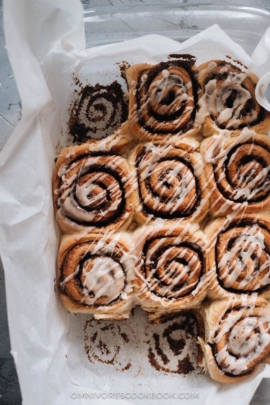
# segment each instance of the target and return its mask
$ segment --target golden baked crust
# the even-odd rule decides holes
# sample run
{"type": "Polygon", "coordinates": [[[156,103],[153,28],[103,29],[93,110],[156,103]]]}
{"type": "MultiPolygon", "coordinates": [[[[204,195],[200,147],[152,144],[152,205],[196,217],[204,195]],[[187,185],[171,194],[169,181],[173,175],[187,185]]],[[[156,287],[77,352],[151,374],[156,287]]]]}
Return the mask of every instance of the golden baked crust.
{"type": "Polygon", "coordinates": [[[205,137],[209,137],[218,133],[223,129],[229,130],[232,136],[236,136],[240,134],[243,127],[247,127],[260,134],[268,134],[270,127],[270,114],[257,103],[255,95],[255,88],[259,78],[238,62],[231,61],[213,60],[201,64],[198,68],[198,81],[202,89],[199,102],[200,110],[198,114],[198,119],[203,123],[202,132],[205,137]]]}
{"type": "Polygon", "coordinates": [[[134,181],[133,176],[125,159],[118,155],[124,145],[119,144],[114,146],[111,151],[104,152],[96,150],[88,144],[68,147],[62,150],[57,160],[54,171],[53,180],[53,192],[54,208],[58,224],[64,232],[69,233],[90,232],[94,230],[122,230],[127,228],[131,221],[133,210],[133,193],[134,181]]]}
{"type": "Polygon", "coordinates": [[[208,289],[208,296],[214,299],[239,299],[243,294],[250,295],[256,293],[263,297],[270,298],[270,214],[260,214],[256,216],[250,215],[239,215],[232,219],[228,218],[219,218],[209,223],[206,227],[204,231],[209,243],[209,267],[211,274],[208,289]]]}
{"type": "Polygon", "coordinates": [[[195,59],[189,55],[183,55],[183,59],[172,60],[155,65],[143,64],[138,64],[131,67],[126,71],[126,76],[129,88],[129,114],[128,121],[131,134],[137,139],[141,141],[150,141],[156,143],[168,143],[177,145],[183,136],[193,136],[197,134],[200,128],[195,121],[197,102],[197,82],[195,77],[197,72],[195,65],[195,59]]]}
{"type": "Polygon", "coordinates": [[[137,260],[135,266],[135,291],[138,301],[142,308],[148,312],[152,312],[157,315],[182,309],[191,308],[199,304],[205,298],[208,281],[207,277],[208,269],[208,259],[205,253],[206,242],[203,234],[196,226],[191,227],[186,224],[185,226],[179,226],[165,225],[160,228],[151,226],[142,228],[135,233],[134,238],[134,248],[133,253],[137,260]]]}
{"type": "Polygon", "coordinates": [[[200,343],[205,355],[207,369],[211,377],[218,382],[227,383],[231,383],[243,381],[255,373],[257,368],[260,363],[268,362],[268,359],[270,351],[269,304],[265,299],[251,299],[218,301],[212,303],[206,307],[206,321],[209,327],[208,334],[205,341],[200,338],[200,343]]]}
{"type": "Polygon", "coordinates": [[[221,134],[203,141],[201,145],[201,150],[205,163],[205,175],[208,184],[209,196],[211,206],[210,211],[213,216],[221,216],[243,212],[248,214],[258,213],[264,211],[269,211],[270,207],[270,140],[264,135],[260,135],[245,129],[238,138],[225,137],[221,134]]]}
{"type": "Polygon", "coordinates": [[[85,236],[81,235],[65,235],[62,239],[58,256],[58,286],[62,302],[68,311],[74,313],[79,313],[94,314],[95,319],[102,319],[121,320],[129,317],[130,311],[133,305],[133,289],[132,284],[133,276],[133,260],[130,254],[131,248],[131,244],[128,234],[120,233],[114,237],[112,235],[101,233],[93,233],[85,236]]]}
{"type": "Polygon", "coordinates": [[[151,144],[138,145],[132,152],[128,160],[135,175],[137,183],[137,187],[134,191],[134,217],[137,222],[141,224],[149,224],[159,220],[165,223],[181,224],[185,221],[199,222],[204,218],[207,213],[209,203],[206,197],[208,192],[205,186],[204,168],[204,164],[200,154],[191,149],[187,151],[169,146],[155,145],[151,144]]]}

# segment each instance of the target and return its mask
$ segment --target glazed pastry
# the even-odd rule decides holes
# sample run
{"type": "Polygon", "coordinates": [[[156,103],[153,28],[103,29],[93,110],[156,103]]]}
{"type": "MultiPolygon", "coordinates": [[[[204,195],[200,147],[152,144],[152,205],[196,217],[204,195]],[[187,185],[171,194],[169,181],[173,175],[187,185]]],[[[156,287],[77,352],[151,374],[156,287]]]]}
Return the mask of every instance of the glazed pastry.
{"type": "Polygon", "coordinates": [[[186,150],[173,148],[172,146],[161,146],[150,143],[137,146],[130,155],[129,161],[135,173],[138,185],[134,192],[135,210],[135,219],[142,224],[165,221],[176,222],[179,224],[186,220],[198,222],[206,215],[209,203],[206,198],[207,188],[205,187],[204,166],[200,153],[194,152],[192,145],[182,145],[186,150]]]}
{"type": "Polygon", "coordinates": [[[270,349],[270,307],[268,302],[264,299],[251,299],[244,300],[215,301],[206,310],[206,320],[208,327],[208,335],[205,342],[199,339],[205,354],[206,365],[211,377],[218,382],[227,383],[233,383],[242,381],[250,377],[256,370],[259,364],[269,361],[270,349]]]}
{"type": "Polygon", "coordinates": [[[243,127],[248,127],[258,133],[267,134],[270,129],[270,113],[258,104],[255,97],[255,88],[259,78],[253,73],[248,71],[241,63],[228,58],[228,61],[214,60],[206,62],[199,66],[198,71],[198,81],[202,89],[199,102],[200,110],[197,116],[203,125],[202,132],[205,137],[213,135],[224,129],[231,131],[232,135],[238,135],[243,127]]]}
{"type": "Polygon", "coordinates": [[[206,164],[205,171],[205,176],[208,180],[209,197],[211,204],[211,212],[213,216],[222,216],[231,213],[243,212],[248,213],[255,213],[263,211],[269,211],[270,205],[270,142],[267,136],[261,135],[257,135],[246,128],[241,133],[239,137],[235,138],[231,138],[228,136],[219,135],[203,141],[201,145],[201,150],[206,164]]]}
{"type": "Polygon", "coordinates": [[[69,130],[74,139],[74,142],[80,143],[89,142],[94,142],[99,139],[106,139],[110,141],[115,137],[115,133],[127,119],[128,113],[128,105],[120,84],[115,81],[109,85],[104,85],[96,84],[95,86],[87,85],[80,90],[77,96],[71,111],[71,115],[69,123],[69,130]]]}
{"type": "Polygon", "coordinates": [[[209,285],[208,295],[213,299],[222,299],[239,298],[244,294],[249,294],[256,293],[266,298],[270,297],[270,214],[260,214],[256,216],[248,215],[243,215],[237,216],[232,219],[230,217],[217,219],[210,223],[204,230],[209,242],[209,269],[212,274],[209,285]]]}
{"type": "Polygon", "coordinates": [[[93,230],[115,230],[126,229],[131,221],[133,210],[133,196],[134,180],[126,160],[116,154],[116,148],[107,153],[101,152],[97,152],[88,144],[84,144],[79,146],[69,147],[62,150],[56,164],[54,172],[53,185],[54,206],[56,214],[57,221],[63,231],[67,233],[89,232],[93,230]]]}
{"type": "Polygon", "coordinates": [[[206,243],[203,233],[195,226],[171,226],[167,225],[160,228],[156,227],[144,227],[136,232],[134,236],[134,255],[137,259],[135,267],[135,290],[139,303],[144,310],[155,313],[157,315],[193,307],[202,301],[205,296],[209,278],[205,275],[208,271],[208,261],[205,253],[206,243]]]}
{"type": "Polygon", "coordinates": [[[58,282],[61,300],[69,312],[93,314],[96,319],[103,319],[120,320],[128,317],[133,304],[132,288],[133,268],[133,259],[130,254],[131,245],[127,234],[120,233],[112,235],[101,233],[92,233],[85,236],[80,235],[64,236],[60,246],[58,258],[58,282]]]}
{"type": "Polygon", "coordinates": [[[195,122],[197,103],[197,83],[195,77],[197,70],[195,66],[195,58],[190,55],[177,55],[178,59],[167,62],[163,62],[157,65],[139,64],[133,66],[127,69],[126,73],[129,89],[129,117],[128,119],[130,131],[134,137],[142,141],[149,141],[157,143],[162,143],[177,144],[182,136],[187,136],[196,135],[200,128],[195,122]]]}

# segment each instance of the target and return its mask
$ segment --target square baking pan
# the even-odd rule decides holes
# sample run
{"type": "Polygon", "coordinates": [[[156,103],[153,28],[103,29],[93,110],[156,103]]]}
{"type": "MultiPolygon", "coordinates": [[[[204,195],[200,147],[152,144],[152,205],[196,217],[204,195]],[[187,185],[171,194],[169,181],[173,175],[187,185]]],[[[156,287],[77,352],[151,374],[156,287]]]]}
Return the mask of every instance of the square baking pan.
{"type": "Polygon", "coordinates": [[[212,25],[217,24],[234,40],[243,47],[248,54],[252,52],[269,25],[270,21],[270,3],[266,1],[230,1],[226,2],[218,1],[196,1],[188,0],[181,2],[160,2],[156,4],[149,2],[142,3],[137,1],[114,1],[118,6],[101,6],[103,2],[99,2],[100,7],[91,7],[92,0],[84,4],[84,15],[86,39],[86,46],[90,47],[113,43],[149,34],[160,34],[181,42],[189,38],[212,25]],[[250,7],[256,4],[260,5],[260,8],[250,7]]]}

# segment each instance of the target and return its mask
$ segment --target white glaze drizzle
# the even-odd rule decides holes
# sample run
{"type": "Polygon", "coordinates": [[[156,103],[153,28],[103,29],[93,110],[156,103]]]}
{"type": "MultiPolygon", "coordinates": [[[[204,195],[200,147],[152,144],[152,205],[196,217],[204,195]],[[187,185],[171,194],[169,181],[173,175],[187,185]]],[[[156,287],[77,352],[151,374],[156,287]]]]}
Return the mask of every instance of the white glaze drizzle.
{"type": "MultiPolygon", "coordinates": [[[[264,167],[260,167],[259,162],[250,160],[252,161],[246,163],[243,172],[241,164],[238,166],[235,174],[230,183],[226,180],[225,192],[229,193],[231,199],[227,199],[216,213],[216,215],[222,216],[224,212],[230,208],[236,211],[244,210],[252,199],[262,192],[268,197],[267,192],[270,191],[270,178],[269,174],[270,170],[268,166],[264,167]],[[241,197],[242,202],[238,202],[241,197]],[[258,169],[258,173],[254,172],[258,169]]],[[[227,170],[233,165],[236,155],[241,149],[241,145],[245,145],[247,141],[251,143],[249,151],[251,153],[254,147],[264,149],[260,142],[256,143],[256,136],[255,132],[251,131],[247,128],[244,128],[239,136],[228,146],[226,144],[229,139],[229,134],[225,131],[211,138],[204,153],[205,164],[209,163],[213,165],[214,172],[210,176],[208,184],[212,181],[216,183],[220,183],[225,181],[225,164],[228,154],[232,149],[236,147],[235,151],[231,156],[227,166],[227,170]],[[213,178],[215,173],[217,179],[213,178]]],[[[223,198],[221,193],[219,200],[216,201],[216,204],[223,198]]],[[[265,151],[264,153],[269,153],[265,151]]]]}
{"type": "Polygon", "coordinates": [[[118,263],[109,257],[98,257],[93,259],[88,259],[84,265],[82,271],[82,277],[85,278],[83,282],[83,291],[84,297],[82,300],[82,302],[88,305],[93,305],[98,298],[106,296],[106,303],[109,303],[117,298],[120,294],[124,287],[125,278],[124,275],[123,270],[119,263],[118,263]],[[91,270],[87,272],[85,268],[90,261],[94,262],[93,263],[91,270]]]}
{"type": "MultiPolygon", "coordinates": [[[[172,214],[177,211],[183,214],[189,210],[195,203],[197,198],[196,181],[200,176],[203,170],[203,164],[201,159],[197,158],[190,159],[183,153],[178,156],[170,153],[173,149],[172,146],[160,147],[148,143],[145,148],[143,156],[140,161],[138,167],[138,180],[143,184],[147,180],[151,181],[151,177],[157,176],[160,180],[149,187],[143,186],[147,188],[147,195],[142,195],[143,203],[152,207],[157,213],[157,217],[159,210],[172,214]],[[192,166],[194,173],[189,169],[188,165],[192,166]],[[188,159],[186,164],[185,159],[188,159]]],[[[143,210],[141,205],[140,210],[143,210]]]]}
{"type": "MultiPolygon", "coordinates": [[[[123,198],[127,198],[133,193],[130,189],[130,184],[134,183],[133,174],[127,172],[126,164],[123,158],[113,155],[109,157],[99,156],[91,156],[87,158],[83,158],[84,161],[82,167],[80,161],[71,162],[69,165],[64,164],[59,168],[58,177],[61,178],[61,184],[57,192],[58,198],[57,203],[59,208],[57,213],[57,217],[61,217],[61,221],[66,222],[71,226],[71,222],[74,229],[81,228],[80,222],[97,224],[104,219],[109,219],[119,211],[123,198]],[[123,187],[122,189],[117,177],[114,177],[115,171],[121,180],[123,187]],[[77,220],[80,224],[75,224],[77,220]]],[[[122,217],[126,217],[126,213],[122,213],[122,217]]]]}
{"type": "Polygon", "coordinates": [[[238,375],[249,369],[249,365],[253,363],[270,344],[270,326],[269,319],[261,316],[253,316],[256,301],[246,301],[243,297],[242,304],[242,308],[230,312],[226,314],[225,319],[223,313],[221,322],[219,325],[219,331],[214,339],[214,343],[218,344],[226,335],[227,341],[221,349],[215,355],[217,363],[221,365],[223,371],[234,375],[238,375]]]}
{"type": "MultiPolygon", "coordinates": [[[[264,235],[260,227],[256,224],[253,226],[246,226],[244,232],[236,238],[233,246],[230,251],[226,250],[218,264],[219,269],[224,270],[220,277],[223,281],[226,288],[232,287],[239,277],[243,270],[246,272],[245,276],[238,286],[239,290],[242,290],[248,287],[252,282],[253,290],[260,288],[269,284],[270,282],[270,258],[267,252],[265,250],[264,235]],[[262,264],[260,261],[263,251],[265,256],[264,261],[262,264]],[[264,277],[260,278],[263,273],[264,277]],[[257,278],[257,284],[255,282],[257,278]]],[[[235,236],[232,233],[231,237],[235,236]]]]}
{"type": "MultiPolygon", "coordinates": [[[[225,124],[225,129],[238,129],[241,124],[250,125],[258,119],[258,111],[254,109],[252,110],[243,117],[242,112],[247,102],[252,96],[249,91],[243,84],[248,76],[247,72],[230,72],[231,64],[226,64],[220,69],[220,73],[228,73],[226,78],[218,86],[218,79],[210,79],[205,85],[203,94],[198,103],[200,107],[196,120],[202,124],[204,121],[206,116],[211,115],[218,127],[219,126],[225,124]],[[227,107],[227,102],[233,93],[235,98],[232,102],[232,106],[227,107]]],[[[216,63],[212,62],[198,74],[199,79],[205,76],[217,67],[216,63]]]]}
{"type": "Polygon", "coordinates": [[[110,308],[109,304],[119,298],[123,301],[131,302],[132,298],[134,273],[133,271],[135,258],[130,251],[131,249],[126,248],[119,243],[123,237],[121,233],[116,234],[112,231],[107,230],[101,235],[97,235],[96,239],[84,242],[82,243],[89,243],[89,247],[85,251],[83,257],[77,257],[81,264],[77,265],[75,271],[69,275],[59,284],[64,291],[66,286],[72,279],[77,277],[80,271],[80,279],[83,287],[81,292],[83,296],[80,303],[91,306],[95,304],[98,299],[102,297],[102,311],[106,312],[110,308]],[[113,257],[116,248],[119,256],[117,259],[113,257]]]}
{"type": "MultiPolygon", "coordinates": [[[[170,72],[170,68],[164,69],[158,74],[162,77],[159,79],[155,78],[149,87],[147,94],[140,97],[140,108],[135,101],[133,107],[129,112],[129,122],[134,123],[139,122],[142,116],[146,125],[140,128],[141,135],[150,136],[153,140],[155,137],[154,132],[165,132],[164,142],[169,143],[173,140],[179,140],[180,135],[187,136],[189,131],[185,135],[185,130],[186,124],[181,124],[190,120],[194,109],[194,100],[192,88],[192,81],[184,82],[181,76],[170,72]],[[148,108],[153,109],[160,117],[173,114],[183,107],[184,109],[180,117],[174,119],[158,120],[153,116],[148,116],[148,108]],[[169,98],[173,93],[173,98],[168,104],[161,101],[169,98]],[[179,131],[173,135],[173,127],[179,128],[179,131]],[[148,131],[146,127],[154,129],[153,133],[148,131]],[[171,136],[167,137],[168,133],[171,136]]],[[[138,88],[136,88],[137,83],[132,81],[134,99],[136,99],[137,94],[140,94],[147,81],[147,74],[145,73],[141,76],[138,88]]],[[[194,123],[193,128],[198,127],[198,123],[194,123]]]]}

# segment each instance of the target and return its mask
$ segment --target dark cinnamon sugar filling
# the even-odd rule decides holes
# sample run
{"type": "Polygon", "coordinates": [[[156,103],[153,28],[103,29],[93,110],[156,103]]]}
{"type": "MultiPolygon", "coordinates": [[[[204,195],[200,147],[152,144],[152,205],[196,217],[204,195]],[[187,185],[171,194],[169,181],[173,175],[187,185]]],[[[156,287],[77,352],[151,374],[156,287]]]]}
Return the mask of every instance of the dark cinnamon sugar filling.
{"type": "MultiPolygon", "coordinates": [[[[69,195],[71,195],[78,208],[90,213],[97,210],[104,211],[108,210],[109,215],[105,215],[104,219],[100,219],[91,221],[81,221],[77,218],[74,218],[67,213],[65,213],[65,217],[71,221],[83,226],[89,226],[102,227],[115,222],[122,216],[126,208],[125,190],[120,173],[110,168],[108,164],[104,165],[93,164],[88,170],[82,173],[80,169],[76,177],[70,186],[70,190],[69,195]],[[102,177],[93,181],[93,185],[103,191],[104,196],[90,206],[81,206],[76,194],[76,188],[79,184],[81,180],[89,175],[92,175],[96,173],[102,177]],[[105,177],[109,175],[108,181],[112,180],[116,181],[121,193],[121,199],[120,203],[116,209],[110,211],[110,207],[113,202],[113,198],[111,193],[106,184],[102,180],[103,175],[105,177]]],[[[69,166],[82,159],[89,157],[84,155],[69,163],[69,166]]],[[[63,209],[60,201],[61,197],[60,193],[57,203],[59,209],[63,209]]],[[[61,179],[60,181],[59,188],[61,185],[61,179]]]]}
{"type": "MultiPolygon", "coordinates": [[[[75,302],[79,304],[87,306],[88,304],[81,301],[81,299],[85,294],[86,289],[83,283],[83,269],[89,259],[93,260],[101,258],[105,260],[112,259],[122,270],[122,274],[124,278],[124,286],[123,290],[125,289],[127,282],[125,269],[121,261],[123,253],[117,246],[114,251],[110,251],[110,253],[100,252],[96,253],[95,250],[98,240],[97,241],[83,242],[71,247],[66,253],[64,258],[61,264],[60,271],[59,283],[58,287],[61,293],[65,294],[75,302]],[[61,285],[70,274],[67,273],[67,269],[75,262],[75,265],[72,272],[74,273],[72,279],[61,285]],[[81,252],[81,247],[84,250],[81,252]],[[76,272],[77,267],[78,271],[76,272]]],[[[108,305],[108,303],[103,303],[101,299],[97,299],[97,303],[93,303],[92,306],[99,307],[103,305],[108,305]]],[[[120,294],[116,298],[110,301],[110,304],[115,304],[118,300],[119,302],[120,294]]],[[[91,291],[87,291],[87,295],[94,298],[95,294],[91,291]]],[[[114,273],[110,272],[108,274],[112,277],[114,277],[114,273]]]]}
{"type": "MultiPolygon", "coordinates": [[[[223,86],[224,81],[228,80],[228,73],[240,74],[245,72],[238,67],[226,61],[219,61],[218,65],[204,78],[203,89],[212,80],[216,80],[219,88],[218,96],[223,103],[223,109],[236,109],[235,102],[241,95],[240,90],[234,89],[232,84],[228,83],[228,85],[223,86]],[[226,65],[230,67],[227,71],[222,71],[226,65]]],[[[256,83],[253,83],[251,79],[247,76],[241,84],[241,91],[250,92],[250,98],[246,100],[240,111],[238,119],[243,122],[238,123],[237,127],[233,126],[227,126],[227,121],[223,123],[218,122],[219,113],[210,112],[210,117],[220,129],[241,129],[247,126],[246,118],[250,116],[252,112],[256,111],[255,118],[248,123],[248,125],[256,125],[265,119],[265,111],[257,102],[255,96],[255,89],[256,83]]]]}
{"type": "Polygon", "coordinates": [[[220,175],[219,164],[219,160],[213,165],[213,169],[216,185],[222,195],[228,200],[241,203],[246,202],[249,204],[257,203],[262,201],[269,197],[270,187],[270,170],[268,170],[270,163],[270,150],[266,143],[265,144],[261,143],[255,139],[255,140],[246,142],[242,144],[235,145],[232,149],[228,151],[227,156],[222,166],[222,170],[225,172],[226,184],[222,184],[219,180],[220,175]],[[257,177],[262,169],[267,171],[266,175],[256,181],[251,191],[252,191],[254,195],[240,193],[239,197],[235,192],[236,188],[243,189],[257,177]],[[237,176],[231,176],[231,168],[232,164],[237,173],[237,176]],[[238,152],[243,154],[235,163],[235,157],[238,152]],[[242,173],[245,169],[246,166],[247,168],[245,175],[243,177],[242,173]],[[248,145],[249,153],[244,153],[248,145]],[[266,151],[267,156],[263,155],[262,151],[266,151]],[[242,148],[244,152],[240,152],[242,148]],[[254,166],[250,166],[252,162],[254,166]]]}
{"type": "MultiPolygon", "coordinates": [[[[138,183],[138,190],[144,212],[150,215],[165,219],[174,219],[187,217],[193,214],[199,206],[201,199],[201,190],[198,179],[196,177],[191,162],[183,157],[171,156],[170,155],[162,157],[156,162],[152,172],[156,171],[158,165],[162,162],[168,162],[167,167],[160,175],[158,182],[162,183],[162,187],[166,188],[168,192],[174,187],[170,183],[166,182],[166,177],[170,170],[170,165],[176,162],[181,163],[189,170],[192,175],[192,179],[195,183],[195,190],[196,196],[190,205],[190,197],[187,195],[184,200],[187,203],[185,208],[180,207],[174,211],[170,210],[158,209],[145,202],[145,198],[142,194],[142,183],[144,183],[151,196],[157,198],[162,203],[167,204],[165,203],[171,204],[173,196],[173,190],[171,190],[171,196],[167,196],[162,195],[161,189],[153,189],[151,182],[151,173],[144,181],[141,177],[141,171],[140,166],[145,154],[145,150],[143,150],[137,155],[136,168],[138,183]]],[[[181,184],[182,180],[181,170],[174,179],[181,184]]],[[[175,204],[177,204],[177,199],[175,199],[175,204]]],[[[179,198],[181,198],[180,194],[179,198]]]]}
{"type": "Polygon", "coordinates": [[[163,62],[148,70],[145,70],[140,73],[136,90],[136,101],[139,120],[140,125],[149,132],[153,134],[161,134],[165,135],[185,132],[193,127],[197,106],[197,100],[198,84],[193,71],[192,68],[195,62],[194,58],[187,58],[184,60],[179,59],[167,62],[163,62]],[[150,88],[157,78],[162,72],[170,69],[171,68],[175,68],[174,74],[171,75],[174,82],[172,90],[167,93],[161,99],[159,103],[160,106],[164,105],[168,106],[174,103],[177,96],[177,90],[182,84],[185,85],[190,83],[192,90],[192,95],[193,103],[192,110],[187,119],[180,120],[173,130],[166,131],[164,128],[159,128],[155,125],[150,124],[149,120],[142,112],[142,107],[147,109],[147,116],[152,117],[161,124],[165,122],[172,122],[180,118],[186,111],[186,102],[183,102],[181,107],[175,110],[172,106],[172,112],[169,114],[164,114],[152,108],[151,103],[147,102],[147,108],[145,105],[146,100],[150,95],[150,88]],[[177,78],[177,68],[183,69],[187,77],[188,82],[182,82],[181,71],[179,71],[179,75],[177,78]]]}
{"type": "Polygon", "coordinates": [[[191,291],[195,289],[199,282],[201,277],[205,272],[205,258],[200,246],[191,243],[185,242],[174,244],[173,238],[169,238],[172,243],[163,242],[159,248],[149,255],[152,247],[152,242],[161,241],[165,237],[156,237],[147,241],[144,246],[142,253],[143,263],[141,271],[145,280],[147,280],[147,284],[146,288],[156,295],[168,300],[180,298],[188,295],[191,291]],[[162,265],[159,263],[162,257],[166,257],[162,265]],[[191,272],[195,272],[191,278],[190,277],[191,272]],[[170,254],[170,249],[172,253],[170,254]]]}
{"type": "Polygon", "coordinates": [[[262,221],[254,219],[254,220],[242,218],[244,220],[236,221],[232,221],[228,227],[218,234],[215,246],[215,261],[217,272],[217,279],[220,286],[227,291],[232,293],[245,294],[249,295],[255,292],[260,294],[270,289],[270,230],[262,221]],[[256,237],[256,232],[254,233],[254,227],[256,227],[257,235],[263,232],[269,236],[269,241],[263,236],[263,244],[264,246],[262,252],[259,243],[255,240],[254,244],[258,243],[253,252],[250,253],[248,259],[246,258],[250,248],[249,238],[256,237]],[[233,276],[236,270],[239,273],[231,287],[226,286],[227,277],[233,276]],[[228,254],[237,248],[233,255],[232,263],[228,260],[226,263],[221,265],[224,255],[228,254]],[[261,287],[260,280],[269,277],[269,283],[261,287]],[[248,277],[247,281],[245,283],[245,277],[248,277]],[[249,289],[249,285],[255,287],[249,289]]]}
{"type": "Polygon", "coordinates": [[[128,112],[127,102],[125,99],[123,91],[120,84],[116,81],[115,81],[109,85],[103,85],[97,84],[94,86],[88,85],[83,88],[79,94],[79,98],[75,103],[72,109],[69,124],[70,132],[74,139],[74,142],[81,143],[86,142],[91,139],[100,139],[105,138],[118,129],[123,122],[127,120],[128,112]]]}

